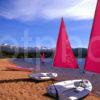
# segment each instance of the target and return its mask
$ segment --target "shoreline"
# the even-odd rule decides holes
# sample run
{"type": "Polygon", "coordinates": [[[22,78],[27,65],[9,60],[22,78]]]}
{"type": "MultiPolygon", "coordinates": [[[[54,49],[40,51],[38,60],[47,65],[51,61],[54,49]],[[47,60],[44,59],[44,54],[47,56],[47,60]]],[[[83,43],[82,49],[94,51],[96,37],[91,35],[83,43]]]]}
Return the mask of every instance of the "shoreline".
{"type": "MultiPolygon", "coordinates": [[[[50,97],[46,95],[46,87],[47,87],[52,84],[52,81],[39,82],[35,82],[35,81],[29,79],[27,75],[28,74],[31,72],[15,71],[13,71],[7,70],[7,67],[11,67],[12,63],[11,64],[10,59],[0,59],[0,100],[9,100],[7,99],[12,100],[54,100],[54,98],[50,98],[50,97]]],[[[86,100],[98,100],[100,99],[100,95],[99,96],[95,94],[97,93],[95,92],[99,92],[99,95],[100,93],[100,89],[98,87],[99,83],[100,83],[99,76],[97,76],[96,75],[97,81],[94,76],[94,79],[91,79],[91,83],[92,81],[93,83],[93,89],[92,93],[91,93],[85,98],[83,99],[86,100]],[[95,83],[97,82],[95,81],[99,82],[97,84],[94,84],[95,83]]],[[[67,77],[65,77],[61,80],[69,79],[74,79],[73,75],[70,76],[70,74],[65,72],[63,73],[66,73],[67,77]]],[[[84,78],[88,78],[89,77],[90,79],[90,76],[86,76],[88,75],[82,77],[84,78]]],[[[60,77],[57,81],[53,81],[55,82],[59,81],[60,79],[61,81],[60,77]]],[[[79,78],[76,74],[76,76],[74,75],[75,77],[79,78]]],[[[57,70],[60,72],[63,70],[57,70]]],[[[45,68],[47,68],[46,65],[45,68]]]]}

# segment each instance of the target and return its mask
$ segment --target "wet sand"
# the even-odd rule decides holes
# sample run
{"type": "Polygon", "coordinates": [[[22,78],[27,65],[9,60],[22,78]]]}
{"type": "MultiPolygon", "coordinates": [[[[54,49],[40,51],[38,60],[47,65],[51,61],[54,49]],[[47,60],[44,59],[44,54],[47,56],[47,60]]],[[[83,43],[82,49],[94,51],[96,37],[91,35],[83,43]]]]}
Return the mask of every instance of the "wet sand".
{"type": "MultiPolygon", "coordinates": [[[[15,71],[7,70],[7,67],[11,67],[12,65],[11,61],[8,59],[0,59],[0,100],[55,100],[55,99],[50,97],[46,95],[46,87],[47,87],[51,84],[53,83],[51,82],[56,82],[60,80],[64,80],[67,78],[66,77],[62,77],[65,78],[65,79],[61,79],[61,78],[54,80],[56,81],[51,80],[53,81],[37,82],[32,80],[31,80],[27,77],[27,73],[28,74],[31,72],[15,71]]],[[[100,86],[99,82],[100,83],[99,76],[97,76],[97,80],[94,76],[94,79],[90,80],[94,82],[93,84],[94,88],[92,93],[88,96],[83,100],[100,100],[100,94],[99,96],[100,92],[100,86]],[[98,84],[95,84],[96,81],[97,83],[98,81],[98,84]],[[95,83],[94,81],[93,81],[95,78],[95,83]]],[[[70,80],[73,75],[73,74],[71,75],[67,74],[67,76],[68,80],[69,78],[70,80]]],[[[86,77],[88,76],[84,76],[82,77],[86,77]]],[[[75,74],[74,76],[76,77],[75,74]]],[[[90,76],[89,77],[90,79],[90,76]]]]}

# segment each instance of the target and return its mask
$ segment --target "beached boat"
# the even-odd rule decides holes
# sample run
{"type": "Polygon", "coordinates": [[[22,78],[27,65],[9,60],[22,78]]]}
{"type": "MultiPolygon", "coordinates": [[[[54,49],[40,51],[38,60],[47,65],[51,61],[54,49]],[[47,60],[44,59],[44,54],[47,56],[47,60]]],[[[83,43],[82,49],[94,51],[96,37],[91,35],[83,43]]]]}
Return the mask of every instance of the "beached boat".
{"type": "Polygon", "coordinates": [[[30,74],[29,75],[28,74],[29,78],[40,81],[48,80],[53,79],[57,77],[57,73],[38,73],[34,74],[30,74]]]}
{"type": "Polygon", "coordinates": [[[7,70],[18,71],[22,71],[31,72],[35,69],[31,68],[27,68],[19,66],[10,66],[12,67],[7,67],[7,70]]]}
{"type": "MultiPolygon", "coordinates": [[[[84,78],[84,80],[80,79],[81,80],[74,80],[64,81],[53,84],[47,88],[48,95],[49,93],[50,95],[55,97],[58,96],[58,100],[76,100],[81,98],[89,94],[92,90],[92,85],[89,80],[85,80],[84,78]]],[[[53,65],[57,67],[68,68],[76,68],[74,69],[78,68],[78,64],[77,63],[71,47],[68,38],[65,28],[64,22],[62,18],[61,25],[60,29],[57,43],[56,50],[55,54],[54,59],[53,65]]]]}
{"type": "Polygon", "coordinates": [[[92,85],[89,80],[84,80],[86,79],[82,80],[81,79],[79,80],[71,80],[59,82],[54,84],[50,85],[47,89],[48,94],[54,97],[56,97],[60,100],[77,100],[82,98],[89,94],[92,90],[92,85]]]}

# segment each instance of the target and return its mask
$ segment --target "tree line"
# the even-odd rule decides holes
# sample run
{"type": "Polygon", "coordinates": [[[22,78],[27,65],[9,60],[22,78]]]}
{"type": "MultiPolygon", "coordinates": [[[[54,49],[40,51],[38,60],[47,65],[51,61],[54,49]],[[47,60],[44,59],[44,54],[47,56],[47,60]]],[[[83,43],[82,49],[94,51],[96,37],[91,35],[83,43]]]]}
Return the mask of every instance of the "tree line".
{"type": "MultiPolygon", "coordinates": [[[[23,52],[25,51],[21,52],[19,50],[19,52],[7,50],[0,50],[0,58],[40,58],[41,54],[44,53],[46,58],[53,58],[55,50],[37,50],[39,51],[34,50],[30,52],[23,52]]],[[[87,53],[87,49],[85,48],[75,48],[73,49],[72,49],[75,56],[75,57],[80,58],[85,58],[87,53]]]]}

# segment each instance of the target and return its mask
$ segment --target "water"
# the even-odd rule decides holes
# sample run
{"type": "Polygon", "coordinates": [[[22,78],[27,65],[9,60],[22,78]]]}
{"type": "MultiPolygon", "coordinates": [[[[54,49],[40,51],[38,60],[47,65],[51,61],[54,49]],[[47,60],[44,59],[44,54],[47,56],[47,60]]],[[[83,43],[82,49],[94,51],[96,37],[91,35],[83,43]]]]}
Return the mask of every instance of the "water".
{"type": "MultiPolygon", "coordinates": [[[[46,63],[44,64],[41,63],[39,58],[28,58],[22,59],[16,58],[18,59],[13,59],[12,62],[21,67],[29,68],[33,68],[33,67],[38,70],[42,69],[43,70],[47,69],[52,70],[53,70],[54,66],[53,68],[52,65],[53,59],[49,58],[46,59],[46,63]]],[[[79,70],[81,74],[82,73],[84,69],[84,67],[85,59],[83,58],[78,58],[77,61],[79,66],[79,70]]]]}

